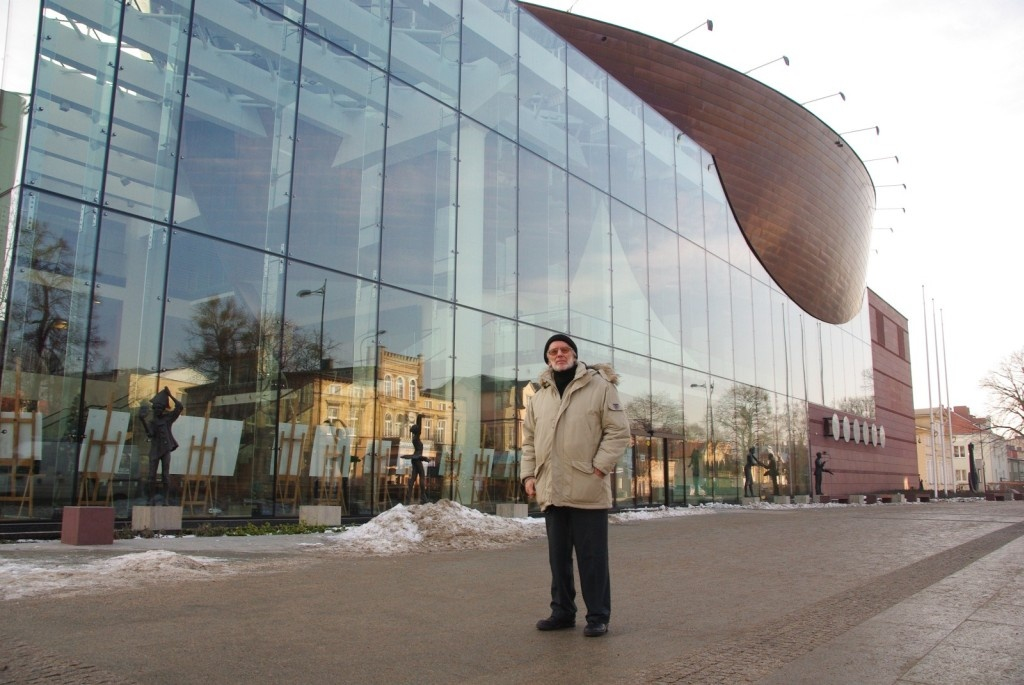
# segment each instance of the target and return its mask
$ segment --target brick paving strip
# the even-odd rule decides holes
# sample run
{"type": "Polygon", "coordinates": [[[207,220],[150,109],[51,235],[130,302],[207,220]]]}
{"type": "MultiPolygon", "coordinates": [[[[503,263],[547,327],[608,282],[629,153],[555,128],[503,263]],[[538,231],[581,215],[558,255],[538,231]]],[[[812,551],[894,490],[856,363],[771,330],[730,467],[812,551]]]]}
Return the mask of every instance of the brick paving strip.
{"type": "Polygon", "coordinates": [[[748,630],[742,630],[728,640],[678,659],[674,659],[644,670],[635,682],[646,685],[723,684],[754,683],[872,617],[966,567],[975,561],[1024,535],[1024,523],[1018,523],[993,532],[876,578],[860,586],[830,597],[795,613],[748,630]]]}

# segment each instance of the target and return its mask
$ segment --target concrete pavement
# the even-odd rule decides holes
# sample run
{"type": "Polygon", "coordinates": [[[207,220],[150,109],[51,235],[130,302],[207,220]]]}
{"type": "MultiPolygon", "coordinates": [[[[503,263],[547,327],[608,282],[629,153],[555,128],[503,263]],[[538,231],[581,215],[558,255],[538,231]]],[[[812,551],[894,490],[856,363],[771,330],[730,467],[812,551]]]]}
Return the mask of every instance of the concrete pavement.
{"type": "Polygon", "coordinates": [[[0,683],[522,683],[1024,683],[1024,503],[972,501],[771,510],[734,509],[709,515],[626,522],[611,528],[613,612],[609,635],[591,640],[577,630],[541,634],[532,624],[548,612],[546,547],[542,538],[499,549],[378,557],[340,556],[306,536],[258,538],[197,538],[118,541],[111,547],[71,547],[57,543],[0,546],[0,558],[26,560],[59,558],[71,565],[153,549],[218,560],[233,573],[152,584],[111,585],[75,596],[40,596],[3,602],[0,626],[0,683]]]}

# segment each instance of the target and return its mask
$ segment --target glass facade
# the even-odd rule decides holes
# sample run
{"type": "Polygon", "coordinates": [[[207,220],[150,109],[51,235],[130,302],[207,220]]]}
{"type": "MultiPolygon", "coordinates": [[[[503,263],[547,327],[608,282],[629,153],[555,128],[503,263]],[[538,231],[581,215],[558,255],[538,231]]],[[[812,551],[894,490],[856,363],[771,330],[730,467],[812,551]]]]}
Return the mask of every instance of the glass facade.
{"type": "Polygon", "coordinates": [[[575,336],[583,362],[613,362],[635,437],[613,476],[617,507],[739,500],[743,457],[749,446],[775,451],[786,494],[807,494],[807,402],[874,417],[868,309],[845,326],[824,325],[796,307],[761,268],[730,211],[710,154],[524,10],[505,0],[136,0],[41,0],[38,26],[39,42],[31,94],[4,93],[2,121],[23,135],[1,137],[3,238],[0,481],[2,520],[51,519],[66,505],[112,503],[119,517],[152,500],[148,439],[139,415],[164,386],[182,402],[167,501],[182,504],[185,517],[296,516],[300,504],[338,504],[351,516],[369,516],[406,501],[412,424],[422,421],[428,498],[450,498],[483,511],[523,499],[518,477],[523,409],[543,368],[542,344],[554,330],[575,336]]]}

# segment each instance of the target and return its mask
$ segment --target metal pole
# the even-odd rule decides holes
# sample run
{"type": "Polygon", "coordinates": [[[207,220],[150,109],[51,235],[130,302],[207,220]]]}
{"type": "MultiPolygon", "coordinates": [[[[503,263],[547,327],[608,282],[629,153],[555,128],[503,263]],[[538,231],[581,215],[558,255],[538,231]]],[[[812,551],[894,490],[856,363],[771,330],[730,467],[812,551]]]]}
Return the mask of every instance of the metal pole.
{"type": "Polygon", "coordinates": [[[924,327],[925,345],[926,375],[928,382],[929,424],[929,446],[931,451],[933,495],[937,500],[938,494],[938,475],[934,442],[934,414],[932,404],[931,384],[927,322],[927,306],[924,287],[922,284],[922,302],[924,314],[924,327]]]}

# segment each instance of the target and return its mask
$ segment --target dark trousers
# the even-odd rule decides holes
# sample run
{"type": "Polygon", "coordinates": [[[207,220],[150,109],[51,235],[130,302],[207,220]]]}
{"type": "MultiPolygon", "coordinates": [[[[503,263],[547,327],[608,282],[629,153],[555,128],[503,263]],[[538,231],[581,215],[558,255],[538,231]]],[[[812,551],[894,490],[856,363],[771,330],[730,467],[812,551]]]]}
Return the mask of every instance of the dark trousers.
{"type": "Polygon", "coordinates": [[[162,478],[161,482],[162,486],[162,491],[165,498],[168,496],[169,486],[168,479],[170,460],[171,455],[169,451],[156,456],[150,456],[149,467],[149,497],[151,500],[156,496],[158,483],[157,478],[158,466],[160,469],[162,478]]]}
{"type": "Polygon", "coordinates": [[[576,594],[573,569],[573,553],[575,549],[579,571],[582,594],[587,609],[586,618],[587,622],[609,623],[611,601],[608,544],[608,510],[591,510],[568,507],[551,506],[544,510],[551,572],[551,616],[558,618],[574,618],[577,610],[575,600],[576,594]]]}

